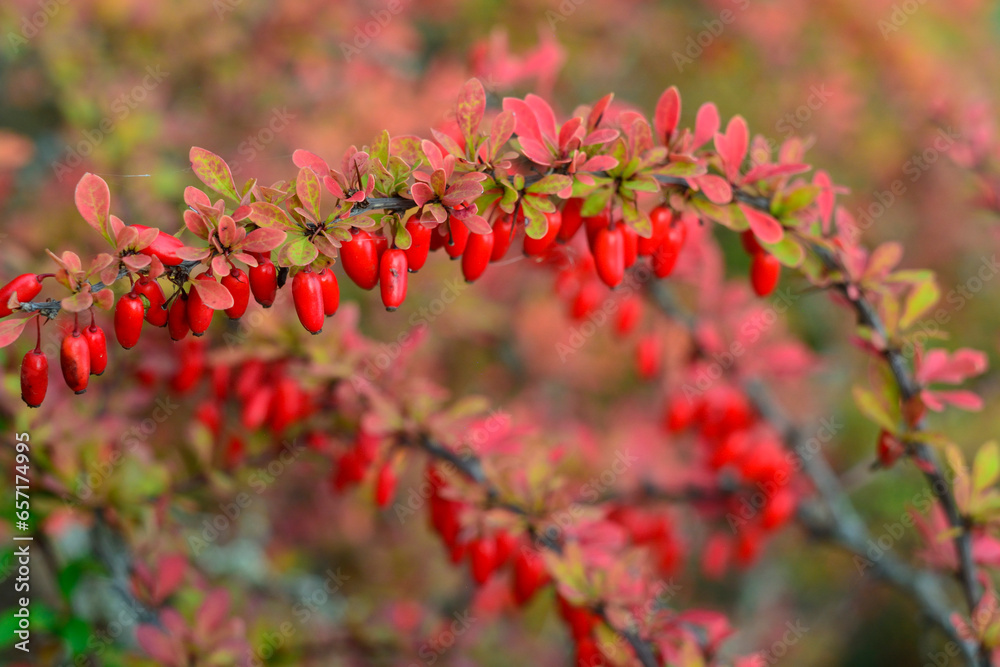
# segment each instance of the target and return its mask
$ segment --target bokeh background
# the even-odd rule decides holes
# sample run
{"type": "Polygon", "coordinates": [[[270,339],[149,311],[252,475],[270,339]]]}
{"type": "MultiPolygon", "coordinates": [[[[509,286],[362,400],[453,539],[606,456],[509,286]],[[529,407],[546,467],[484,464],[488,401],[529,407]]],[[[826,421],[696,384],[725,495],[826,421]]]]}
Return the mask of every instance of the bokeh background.
{"type": "MultiPolygon", "coordinates": [[[[349,144],[363,145],[384,128],[400,135],[442,126],[461,82],[479,75],[495,105],[503,95],[538,91],[564,114],[613,90],[618,101],[649,111],[664,88],[677,84],[685,101],[682,124],[690,125],[701,102],[715,101],[724,119],[739,112],[756,132],[778,142],[797,134],[812,144],[806,157],[846,187],[849,210],[875,212],[865,232],[869,244],[895,239],[906,245],[905,266],[935,269],[952,318],[939,344],[981,348],[996,362],[1000,281],[968,282],[1000,246],[995,217],[977,205],[977,179],[962,146],[989,143],[1000,83],[1000,4],[978,0],[938,3],[913,0],[706,0],[691,2],[565,0],[352,2],[229,0],[5,0],[0,6],[0,277],[39,268],[46,250],[98,251],[100,242],[74,211],[72,191],[83,172],[97,172],[111,184],[115,212],[127,222],[179,229],[183,187],[196,183],[186,157],[194,144],[227,158],[240,182],[252,175],[267,183],[289,175],[292,150],[303,147],[335,160],[349,144]],[[905,190],[887,206],[886,193],[901,179],[905,190]],[[969,298],[946,298],[959,287],[969,288],[969,298]]],[[[471,603],[467,577],[450,566],[424,528],[374,516],[368,502],[298,494],[318,472],[298,468],[244,516],[237,531],[195,558],[207,578],[227,582],[254,645],[291,617],[297,600],[323,583],[329,562],[351,574],[351,585],[331,596],[268,664],[432,664],[417,653],[430,628],[471,603]],[[399,627],[408,628],[411,645],[398,646],[399,627]],[[336,643],[361,645],[364,660],[336,643]]],[[[767,648],[793,618],[810,630],[779,662],[790,665],[922,664],[935,645],[906,601],[859,572],[849,558],[815,543],[791,526],[752,568],[711,582],[698,572],[699,540],[679,529],[689,547],[679,574],[684,597],[727,613],[740,631],[725,648],[734,655],[767,648]]],[[[541,395],[557,410],[590,414],[613,435],[621,413],[649,411],[656,401],[614,357],[614,337],[600,335],[570,364],[557,364],[546,341],[568,327],[548,277],[511,269],[464,289],[435,324],[420,365],[458,395],[482,393],[513,411],[541,395]],[[624,408],[608,396],[631,391],[638,397],[624,408]]],[[[868,369],[849,343],[850,317],[822,296],[805,295],[787,315],[787,325],[820,359],[808,377],[778,388],[784,403],[808,430],[830,416],[846,425],[823,451],[842,475],[876,535],[899,518],[922,486],[913,469],[871,473],[875,432],[856,415],[849,389],[868,369]]],[[[38,509],[53,537],[56,561],[39,580],[37,623],[41,664],[60,664],[82,654],[94,664],[149,664],[125,630],[88,648],[117,612],[106,559],[88,523],[54,502],[38,509]]],[[[18,404],[15,374],[24,342],[1,351],[4,444],[16,427],[60,445],[51,454],[73,470],[100,456],[101,444],[149,409],[149,397],[122,398],[136,379],[124,370],[102,381],[116,387],[30,416],[18,404]]],[[[542,606],[522,616],[490,617],[474,625],[449,650],[428,654],[438,664],[563,664],[566,643],[542,606]]],[[[115,472],[113,500],[143,505],[175,471],[157,455],[190,437],[186,407],[151,436],[147,455],[115,472]]],[[[360,304],[361,329],[375,340],[394,341],[409,325],[380,311],[375,296],[345,287],[345,297],[360,304]]],[[[981,413],[932,418],[969,449],[995,435],[998,411],[989,407],[981,413]]],[[[458,266],[439,261],[411,282],[411,303],[430,303],[446,279],[458,279],[458,266]]],[[[731,276],[745,276],[748,263],[732,238],[721,238],[731,276]]],[[[976,384],[991,407],[1000,399],[994,375],[976,384]]],[[[894,548],[916,560],[920,537],[907,533],[894,548]]],[[[138,520],[128,540],[140,545],[151,537],[138,520]]],[[[225,496],[205,493],[199,510],[210,511],[225,496]]],[[[8,647],[13,636],[0,626],[0,645],[8,647]]],[[[0,601],[11,604],[6,583],[0,601]]]]}

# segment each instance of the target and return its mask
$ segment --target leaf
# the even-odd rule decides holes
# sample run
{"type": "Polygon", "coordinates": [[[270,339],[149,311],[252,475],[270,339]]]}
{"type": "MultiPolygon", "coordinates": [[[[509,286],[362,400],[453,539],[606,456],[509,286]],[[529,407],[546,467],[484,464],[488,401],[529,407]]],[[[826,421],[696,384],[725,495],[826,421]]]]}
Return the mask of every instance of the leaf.
{"type": "Polygon", "coordinates": [[[302,204],[312,217],[314,221],[320,221],[321,184],[318,178],[312,169],[304,167],[299,170],[296,180],[296,194],[302,204]]]}
{"type": "Polygon", "coordinates": [[[214,310],[224,310],[232,307],[234,302],[232,294],[222,285],[214,279],[200,279],[192,282],[193,286],[204,303],[206,305],[214,310]]]}
{"type": "Polygon", "coordinates": [[[110,193],[107,183],[100,177],[91,173],[86,173],[81,179],[77,185],[74,198],[78,210],[87,223],[96,230],[110,243],[114,245],[111,234],[108,229],[108,218],[110,211],[110,193]]]}
{"type": "Polygon", "coordinates": [[[23,319],[9,320],[0,322],[0,348],[6,347],[15,341],[21,334],[26,325],[32,318],[30,317],[23,319]]]}
{"type": "Polygon", "coordinates": [[[722,177],[712,174],[706,174],[690,179],[696,185],[712,203],[720,205],[728,204],[732,199],[732,190],[730,184],[722,177]]]}
{"type": "Polygon", "coordinates": [[[895,433],[899,427],[896,419],[895,421],[883,404],[873,392],[860,386],[854,386],[852,390],[855,401],[862,413],[878,425],[891,433],[895,433]]]}
{"type": "Polygon", "coordinates": [[[900,327],[906,329],[936,304],[940,297],[940,292],[935,279],[932,277],[918,285],[908,294],[900,321],[900,327]]]}
{"type": "Polygon", "coordinates": [[[315,154],[306,150],[298,149],[294,151],[292,156],[294,165],[300,168],[307,167],[311,169],[319,176],[325,176],[329,174],[330,169],[326,161],[315,154]]]}
{"type": "Polygon", "coordinates": [[[248,234],[240,246],[243,251],[250,252],[266,252],[279,246],[286,239],[286,232],[279,229],[267,227],[261,227],[248,234]]]}
{"type": "Polygon", "coordinates": [[[486,104],[485,91],[481,82],[477,78],[472,78],[465,83],[459,95],[456,105],[456,121],[465,138],[469,140],[474,136],[482,120],[486,104]]]}
{"type": "Polygon", "coordinates": [[[303,266],[308,264],[315,260],[318,255],[318,251],[314,245],[305,237],[301,235],[295,235],[288,240],[278,251],[279,264],[286,266],[303,266]]]}
{"type": "Polygon", "coordinates": [[[569,176],[556,174],[550,174],[542,178],[525,189],[532,194],[545,195],[553,195],[559,192],[571,184],[572,180],[569,176]]]}
{"type": "Polygon", "coordinates": [[[750,228],[761,242],[766,243],[777,243],[783,238],[784,232],[780,222],[770,215],[748,205],[740,203],[739,208],[744,214],[749,224],[750,228]]]}
{"type": "Polygon", "coordinates": [[[702,105],[699,110],[696,119],[693,148],[697,148],[701,146],[714,136],[717,132],[720,125],[718,110],[714,103],[709,102],[702,105]]]}
{"type": "Polygon", "coordinates": [[[515,118],[513,113],[508,111],[503,111],[496,116],[493,120],[490,135],[490,152],[489,159],[493,160],[501,148],[510,138],[514,132],[515,124],[515,118]]]}
{"type": "Polygon", "coordinates": [[[654,117],[654,128],[662,143],[667,144],[678,124],[681,111],[681,99],[676,86],[671,86],[661,95],[656,106],[654,117]]]}
{"type": "Polygon", "coordinates": [[[228,165],[221,157],[207,150],[197,147],[191,147],[189,157],[194,172],[203,183],[217,192],[239,202],[240,198],[236,191],[235,185],[231,171],[228,165]]]}
{"type": "Polygon", "coordinates": [[[405,225],[401,223],[395,225],[394,241],[396,246],[401,249],[408,249],[412,243],[412,238],[405,225]]]}
{"type": "Polygon", "coordinates": [[[256,202],[251,205],[250,220],[260,227],[266,227],[280,229],[285,229],[293,227],[294,225],[288,215],[284,210],[277,206],[268,202],[256,202]]]}
{"type": "Polygon", "coordinates": [[[972,465],[973,491],[976,494],[995,484],[1000,474],[1000,449],[995,441],[990,441],[982,446],[976,454],[972,465]]]}
{"type": "Polygon", "coordinates": [[[789,236],[786,236],[777,243],[773,244],[764,243],[762,244],[768,252],[776,258],[782,265],[792,268],[796,268],[800,266],[805,258],[805,251],[802,247],[796,240],[789,236]]]}
{"type": "Polygon", "coordinates": [[[546,216],[528,199],[523,199],[521,209],[525,218],[525,232],[527,236],[533,239],[540,239],[544,237],[546,233],[548,224],[546,216]]]}

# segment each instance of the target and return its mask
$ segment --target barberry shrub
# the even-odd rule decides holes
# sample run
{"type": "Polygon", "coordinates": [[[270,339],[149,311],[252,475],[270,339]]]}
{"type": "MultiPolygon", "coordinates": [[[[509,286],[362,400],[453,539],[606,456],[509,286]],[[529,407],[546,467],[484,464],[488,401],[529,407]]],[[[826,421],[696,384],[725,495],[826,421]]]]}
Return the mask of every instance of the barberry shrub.
{"type": "MultiPolygon", "coordinates": [[[[375,518],[425,521],[442,547],[440,560],[469,578],[476,613],[493,621],[546,614],[559,619],[577,665],[763,665],[766,656],[727,654],[728,620],[697,592],[699,582],[747,569],[793,523],[851,553],[854,565],[901,589],[969,664],[992,665],[1000,626],[989,568],[995,566],[999,449],[988,443],[968,463],[946,434],[927,430],[926,411],[982,409],[978,394],[958,386],[986,371],[983,352],[925,346],[915,327],[941,297],[932,272],[899,268],[903,250],[893,241],[866,250],[853,216],[836,202],[839,187],[805,161],[803,143],[790,139],[775,150],[738,115],[724,123],[711,102],[698,109],[694,128],[681,127],[681,96],[674,87],[664,91],[650,118],[603,98],[561,120],[542,96],[510,97],[490,108],[483,85],[473,78],[460,91],[451,124],[424,137],[381,135],[336,157],[298,149],[284,181],[236,180],[228,163],[207,148],[191,148],[190,165],[203,186],[185,188],[182,228],[129,224],[115,214],[111,191],[102,177],[86,173],[75,188],[76,209],[109,248],[93,257],[50,253],[54,273],[14,276],[0,291],[0,345],[11,349],[26,328],[36,334],[20,365],[20,397],[50,419],[34,421],[33,443],[59,439],[59,411],[132,411],[158,401],[159,422],[190,414],[187,440],[149,447],[143,434],[84,453],[92,467],[53,446],[35,444],[42,534],[70,517],[86,517],[103,549],[145,541],[145,554],[108,571],[135,609],[137,646],[158,665],[256,664],[282,652],[292,661],[310,648],[295,625],[263,653],[254,638],[251,590],[229,594],[201,557],[230,531],[263,510],[279,514],[277,552],[300,539],[356,541],[370,555],[354,569],[431,569],[430,562],[388,562],[368,540],[375,518]],[[425,363],[425,338],[448,324],[438,303],[408,312],[411,284],[441,276],[446,257],[454,260],[466,291],[521,271],[552,287],[569,339],[553,340],[523,373],[534,388],[554,363],[595,364],[584,348],[608,324],[607,361],[644,394],[642,411],[618,404],[615,386],[595,386],[581,373],[572,387],[592,415],[567,415],[549,431],[535,427],[554,402],[542,392],[515,412],[471,395],[451,395],[425,363]],[[927,562],[918,566],[876,545],[817,446],[795,417],[784,413],[770,383],[800,379],[817,366],[808,349],[774,324],[765,331],[748,325],[807,293],[824,292],[857,322],[855,339],[871,368],[853,389],[859,413],[879,427],[870,460],[881,471],[909,463],[926,478],[930,501],[908,519],[927,539],[927,562]],[[383,306],[415,327],[388,347],[361,333],[358,319],[383,306]],[[725,281],[717,243],[736,235],[746,254],[746,274],[725,281]],[[97,406],[87,389],[130,378],[137,388],[120,406],[97,406]],[[44,330],[57,330],[61,382],[49,383],[49,361],[41,346],[44,330]],[[260,506],[276,484],[291,484],[303,497],[266,510],[260,506]],[[699,308],[690,286],[727,292],[718,309],[699,308]],[[191,520],[192,507],[208,507],[203,521],[191,520]]],[[[402,590],[383,587],[386,608],[324,650],[367,657],[380,647],[380,628],[412,629],[420,622],[402,590]]],[[[333,566],[321,587],[327,596],[349,585],[349,576],[333,566]]],[[[482,337],[506,335],[484,300],[482,337]]],[[[456,618],[444,630],[477,638],[487,633],[456,618]]],[[[294,623],[308,623],[315,606],[305,605],[294,623]]],[[[453,282],[442,286],[441,304],[455,297],[453,282]]]]}

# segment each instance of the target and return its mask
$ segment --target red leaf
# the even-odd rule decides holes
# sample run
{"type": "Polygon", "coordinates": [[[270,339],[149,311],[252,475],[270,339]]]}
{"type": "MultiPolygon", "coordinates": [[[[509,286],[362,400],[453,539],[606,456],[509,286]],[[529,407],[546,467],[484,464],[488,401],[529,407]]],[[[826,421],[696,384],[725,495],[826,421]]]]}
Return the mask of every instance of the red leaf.
{"type": "Polygon", "coordinates": [[[776,243],[783,238],[783,229],[779,221],[770,215],[753,207],[741,203],[739,206],[748,220],[751,229],[756,237],[763,243],[776,243]]]}
{"type": "Polygon", "coordinates": [[[297,167],[302,168],[307,167],[313,170],[317,176],[324,177],[329,174],[330,169],[326,161],[309,151],[298,149],[293,152],[293,162],[297,167]]]}
{"type": "Polygon", "coordinates": [[[196,615],[196,621],[199,630],[209,635],[222,625],[226,618],[229,606],[229,597],[226,590],[221,588],[214,590],[207,595],[196,615]]]}
{"type": "Polygon", "coordinates": [[[0,322],[0,348],[5,347],[16,341],[31,318],[11,320],[0,322]]]}
{"type": "Polygon", "coordinates": [[[679,93],[675,86],[671,86],[659,97],[654,116],[654,127],[658,136],[662,143],[668,144],[679,121],[681,109],[681,101],[679,93]]]}
{"type": "Polygon", "coordinates": [[[725,152],[719,149],[726,167],[727,175],[732,183],[737,181],[740,167],[745,156],[749,145],[749,136],[746,121],[738,115],[732,118],[727,126],[725,152]]]}
{"type": "Polygon", "coordinates": [[[721,205],[728,204],[732,199],[732,189],[729,183],[722,177],[712,174],[705,174],[700,176],[691,178],[690,182],[696,184],[713,203],[721,205]]]}
{"type": "Polygon", "coordinates": [[[234,303],[232,294],[223,286],[214,280],[199,280],[193,281],[193,287],[206,305],[214,310],[224,310],[232,307],[234,303]]]}
{"type": "Polygon", "coordinates": [[[320,221],[321,186],[318,177],[311,168],[302,167],[299,172],[296,179],[296,193],[305,208],[312,216],[314,221],[320,221]]]}
{"type": "Polygon", "coordinates": [[[592,130],[599,126],[607,109],[613,100],[614,94],[612,93],[600,99],[591,110],[588,120],[588,128],[592,130]]]}
{"type": "Polygon", "coordinates": [[[817,171],[813,180],[814,184],[821,188],[817,200],[824,234],[828,233],[834,207],[835,199],[835,194],[831,179],[826,171],[817,171]]]}
{"type": "Polygon", "coordinates": [[[545,139],[552,143],[557,142],[557,125],[555,115],[550,105],[542,98],[534,94],[528,94],[525,99],[525,102],[531,110],[537,121],[539,129],[545,139]]]}
{"type": "Polygon", "coordinates": [[[534,140],[540,144],[544,145],[544,141],[539,128],[538,122],[531,108],[525,101],[515,98],[504,98],[503,105],[504,110],[514,113],[516,122],[515,131],[519,137],[526,137],[534,140]]]}
{"type": "Polygon", "coordinates": [[[261,227],[269,227],[279,229],[284,229],[293,226],[292,221],[284,210],[273,204],[266,202],[254,202],[251,206],[250,220],[261,227]]]}
{"type": "Polygon", "coordinates": [[[286,232],[275,228],[267,228],[261,227],[249,233],[240,246],[241,249],[248,252],[265,252],[273,249],[280,245],[286,238],[286,232]]]}
{"type": "Polygon", "coordinates": [[[497,152],[510,138],[514,132],[516,121],[513,113],[505,111],[497,115],[493,120],[490,135],[490,145],[493,155],[490,157],[495,157],[497,152]]]}
{"type": "Polygon", "coordinates": [[[78,183],[75,192],[75,203],[81,215],[89,225],[102,234],[105,238],[110,240],[110,235],[107,229],[110,206],[110,192],[107,184],[101,177],[87,172],[78,183]]]}
{"type": "Polygon", "coordinates": [[[706,103],[701,106],[697,115],[696,119],[693,149],[700,147],[715,135],[719,129],[720,123],[718,111],[714,103],[706,103]]]}
{"type": "Polygon", "coordinates": [[[163,557],[158,564],[157,578],[154,584],[154,600],[157,604],[161,603],[174,592],[183,580],[187,566],[187,560],[182,554],[174,554],[163,557]]]}
{"type": "Polygon", "coordinates": [[[465,83],[460,93],[456,106],[456,121],[463,134],[467,139],[472,137],[477,131],[483,117],[486,104],[485,91],[481,82],[474,77],[465,83]]]}
{"type": "Polygon", "coordinates": [[[184,196],[184,200],[187,205],[193,207],[198,205],[211,206],[211,202],[207,194],[200,190],[192,186],[185,187],[184,196]]]}
{"type": "Polygon", "coordinates": [[[136,640],[145,652],[152,658],[162,665],[171,666],[178,664],[180,657],[180,650],[168,636],[153,625],[143,624],[136,627],[136,640]]]}

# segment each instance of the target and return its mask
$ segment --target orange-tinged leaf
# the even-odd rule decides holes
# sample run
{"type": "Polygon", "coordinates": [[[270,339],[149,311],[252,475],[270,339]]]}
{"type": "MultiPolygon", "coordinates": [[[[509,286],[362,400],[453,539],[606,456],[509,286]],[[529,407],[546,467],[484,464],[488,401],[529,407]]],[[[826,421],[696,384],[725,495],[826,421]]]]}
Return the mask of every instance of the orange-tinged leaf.
{"type": "Polygon", "coordinates": [[[193,281],[193,287],[206,305],[214,310],[224,310],[233,306],[234,302],[232,294],[223,286],[214,280],[199,280],[193,281]]]}
{"type": "Polygon", "coordinates": [[[232,174],[228,164],[219,156],[205,149],[197,147],[191,147],[189,157],[194,172],[203,183],[217,192],[235,200],[239,200],[232,174]]]}
{"type": "Polygon", "coordinates": [[[320,220],[321,185],[319,179],[311,168],[302,167],[296,179],[296,193],[303,206],[316,222],[320,220]]]}
{"type": "Polygon", "coordinates": [[[110,213],[110,193],[107,183],[100,177],[94,174],[86,173],[77,184],[74,197],[76,206],[81,215],[89,225],[102,234],[107,241],[112,242],[112,238],[108,230],[108,221],[110,213]]]}
{"type": "Polygon", "coordinates": [[[251,211],[248,218],[260,227],[268,227],[280,229],[285,229],[293,226],[292,220],[284,210],[275,205],[268,202],[256,202],[251,205],[251,211]]]}
{"type": "Polygon", "coordinates": [[[0,349],[16,341],[31,318],[8,320],[0,322],[0,349]]]}

